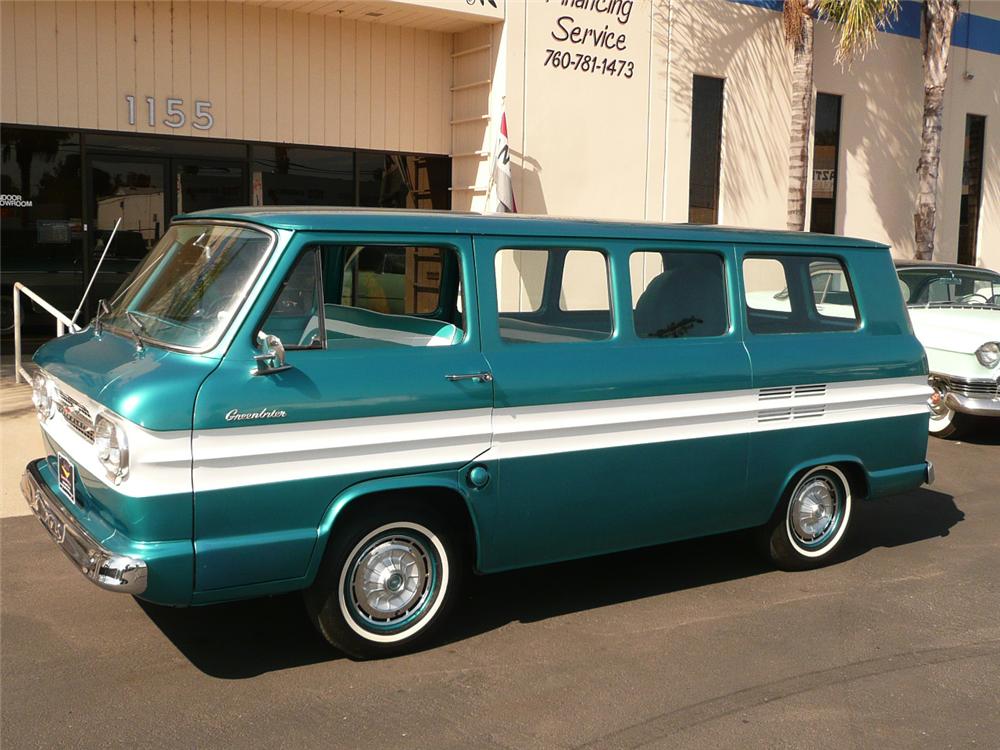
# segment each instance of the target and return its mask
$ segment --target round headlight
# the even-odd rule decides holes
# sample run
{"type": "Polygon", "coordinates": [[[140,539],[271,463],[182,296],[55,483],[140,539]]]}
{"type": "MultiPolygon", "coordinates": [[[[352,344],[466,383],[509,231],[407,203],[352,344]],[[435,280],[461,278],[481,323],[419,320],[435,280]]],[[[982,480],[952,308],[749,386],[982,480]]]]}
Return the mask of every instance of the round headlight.
{"type": "Polygon", "coordinates": [[[976,356],[978,360],[983,366],[991,368],[996,367],[1000,359],[1000,344],[992,341],[981,346],[976,352],[976,356]]]}
{"type": "Polygon", "coordinates": [[[46,421],[54,415],[54,401],[52,397],[52,385],[41,371],[37,371],[32,378],[32,402],[36,409],[37,414],[39,421],[46,421]]]}
{"type": "Polygon", "coordinates": [[[99,415],[95,423],[94,444],[99,460],[111,477],[118,481],[125,477],[128,471],[128,449],[125,431],[117,424],[104,415],[99,415]]]}

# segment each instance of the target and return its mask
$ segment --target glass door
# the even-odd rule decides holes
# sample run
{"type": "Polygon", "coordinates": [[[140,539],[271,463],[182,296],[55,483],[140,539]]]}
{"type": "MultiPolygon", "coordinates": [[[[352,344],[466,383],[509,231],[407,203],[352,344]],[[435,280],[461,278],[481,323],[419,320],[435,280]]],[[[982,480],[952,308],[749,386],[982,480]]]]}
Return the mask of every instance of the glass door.
{"type": "Polygon", "coordinates": [[[131,271],[159,239],[168,224],[171,208],[166,190],[168,165],[167,159],[139,159],[108,156],[94,156],[89,161],[88,168],[90,191],[89,250],[85,272],[88,280],[103,252],[116,222],[120,218],[121,224],[88,297],[88,311],[92,313],[98,299],[111,297],[131,271]]]}

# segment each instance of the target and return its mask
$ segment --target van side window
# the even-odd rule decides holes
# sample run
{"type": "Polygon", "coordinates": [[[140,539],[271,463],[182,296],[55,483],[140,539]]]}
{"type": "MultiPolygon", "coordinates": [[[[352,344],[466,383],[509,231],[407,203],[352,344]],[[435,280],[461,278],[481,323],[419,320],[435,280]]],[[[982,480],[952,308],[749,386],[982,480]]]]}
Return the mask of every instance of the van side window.
{"type": "Polygon", "coordinates": [[[458,302],[460,267],[457,253],[451,248],[400,246],[316,245],[304,251],[286,280],[261,330],[280,337],[286,348],[368,348],[386,346],[447,346],[459,343],[464,339],[463,318],[458,302]],[[322,320],[317,312],[321,303],[323,312],[322,320]]]}
{"type": "Polygon", "coordinates": [[[630,276],[636,335],[642,338],[680,338],[707,337],[723,335],[728,328],[729,320],[723,259],[715,253],[671,251],[638,251],[630,254],[630,276]]]}
{"type": "Polygon", "coordinates": [[[613,327],[611,309],[607,258],[602,251],[588,249],[500,249],[495,256],[499,326],[502,340],[513,343],[547,343],[595,341],[609,338],[613,327]]]}
{"type": "Polygon", "coordinates": [[[754,333],[795,333],[843,330],[855,330],[859,323],[857,308],[846,269],[840,259],[810,256],[749,256],[743,260],[743,271],[749,329],[754,333]]]}

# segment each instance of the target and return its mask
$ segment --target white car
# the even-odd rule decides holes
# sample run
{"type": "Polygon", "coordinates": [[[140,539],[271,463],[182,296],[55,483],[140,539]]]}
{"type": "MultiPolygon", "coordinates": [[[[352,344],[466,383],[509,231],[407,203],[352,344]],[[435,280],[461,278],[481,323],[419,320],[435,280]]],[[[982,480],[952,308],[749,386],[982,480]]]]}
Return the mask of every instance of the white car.
{"type": "Polygon", "coordinates": [[[955,436],[966,427],[969,415],[1000,418],[1000,313],[1000,274],[990,270],[961,265],[897,260],[896,266],[903,295],[915,334],[926,350],[932,387],[930,433],[942,437],[955,436]]]}

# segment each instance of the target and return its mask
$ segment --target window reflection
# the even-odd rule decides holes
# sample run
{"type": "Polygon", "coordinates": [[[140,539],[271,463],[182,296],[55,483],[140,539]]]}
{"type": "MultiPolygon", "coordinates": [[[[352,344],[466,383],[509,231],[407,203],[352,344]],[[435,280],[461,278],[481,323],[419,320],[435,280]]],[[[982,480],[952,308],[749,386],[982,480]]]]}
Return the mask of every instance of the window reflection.
{"type": "MultiPolygon", "coordinates": [[[[98,298],[110,296],[165,231],[172,215],[229,206],[253,205],[360,206],[420,209],[450,208],[451,160],[446,156],[422,156],[279,144],[243,143],[191,137],[85,132],[46,128],[5,126],[2,131],[2,205],[0,211],[3,250],[2,327],[7,334],[12,330],[12,284],[19,280],[64,312],[72,313],[119,217],[123,222],[97,277],[81,321],[86,322],[98,298]]],[[[28,302],[28,327],[51,329],[51,317],[33,313],[28,302]]]]}
{"type": "Polygon", "coordinates": [[[2,326],[4,333],[12,330],[11,288],[14,281],[20,281],[32,288],[44,287],[46,299],[62,311],[72,313],[82,291],[81,255],[83,242],[80,141],[78,134],[64,131],[4,127],[2,133],[2,199],[0,209],[0,242],[3,248],[3,277],[2,326]]]}

